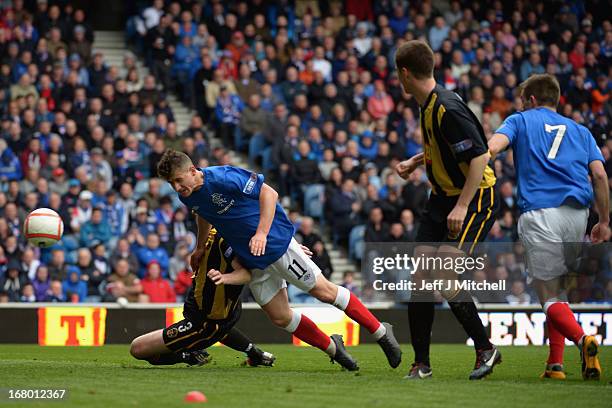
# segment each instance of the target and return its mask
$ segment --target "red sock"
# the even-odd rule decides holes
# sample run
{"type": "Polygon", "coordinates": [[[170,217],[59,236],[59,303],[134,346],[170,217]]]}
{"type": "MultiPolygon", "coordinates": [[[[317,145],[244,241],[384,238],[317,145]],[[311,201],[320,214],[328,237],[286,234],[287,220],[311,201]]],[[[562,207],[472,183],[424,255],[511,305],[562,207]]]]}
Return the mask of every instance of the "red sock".
{"type": "Polygon", "coordinates": [[[316,324],[305,315],[301,315],[300,321],[296,329],[293,333],[293,335],[308,344],[318,348],[326,353],[332,339],[319,329],[316,324]]]}
{"type": "Polygon", "coordinates": [[[363,304],[354,294],[350,293],[350,299],[344,313],[359,324],[367,329],[369,333],[374,334],[381,326],[380,322],[363,304]]]}
{"type": "Polygon", "coordinates": [[[547,319],[547,324],[549,343],[549,356],[547,362],[549,364],[557,363],[559,364],[563,364],[563,357],[565,345],[565,339],[563,335],[555,328],[551,321],[547,319]]]}
{"type": "Polygon", "coordinates": [[[584,334],[582,327],[578,324],[572,311],[567,303],[556,302],[551,304],[547,304],[546,314],[547,318],[563,336],[571,340],[577,345],[579,341],[584,334]]]}

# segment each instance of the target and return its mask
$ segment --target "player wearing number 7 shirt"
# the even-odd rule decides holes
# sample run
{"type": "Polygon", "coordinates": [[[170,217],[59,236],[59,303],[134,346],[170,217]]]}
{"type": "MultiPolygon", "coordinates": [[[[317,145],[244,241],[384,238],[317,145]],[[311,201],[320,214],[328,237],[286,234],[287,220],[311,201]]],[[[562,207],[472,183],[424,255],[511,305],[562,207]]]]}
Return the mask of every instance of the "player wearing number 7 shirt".
{"type": "Polygon", "coordinates": [[[586,335],[569,308],[563,286],[563,276],[568,272],[568,265],[575,263],[580,245],[572,244],[582,242],[586,232],[589,209],[595,191],[595,207],[600,219],[591,231],[591,241],[596,243],[608,240],[610,235],[609,220],[609,193],[608,180],[603,164],[604,159],[591,134],[586,128],[567,118],[556,113],[560,95],[560,87],[554,76],[544,74],[531,76],[519,87],[525,110],[509,116],[488,142],[492,157],[510,145],[513,149],[518,188],[518,204],[521,214],[518,221],[519,237],[525,247],[529,279],[533,283],[547,318],[550,347],[549,356],[543,378],[565,379],[563,364],[564,338],[572,340],[580,349],[582,360],[582,374],[584,379],[599,379],[602,370],[597,357],[599,346],[594,336],[586,335]],[[593,188],[589,179],[590,170],[593,188]]]}
{"type": "MultiPolygon", "coordinates": [[[[396,368],[401,363],[401,351],[390,324],[380,322],[362,303],[355,295],[327,280],[313,261],[307,256],[293,237],[294,228],[283,209],[278,203],[278,193],[265,183],[263,175],[230,166],[215,166],[197,169],[185,153],[167,149],[158,163],[158,175],[170,183],[184,204],[197,215],[198,232],[197,245],[191,260],[192,267],[197,266],[210,229],[212,224],[232,247],[239,262],[251,272],[249,286],[253,295],[272,322],[293,334],[299,339],[324,351],[335,361],[348,370],[358,370],[357,362],[345,350],[341,335],[327,336],[309,319],[289,307],[286,289],[287,281],[323,302],[332,304],[369,331],[378,342],[385,354],[391,367],[396,368]]],[[[208,271],[210,279],[232,279],[224,284],[241,284],[247,282],[234,279],[228,275],[220,276],[214,271],[208,271]]]]}

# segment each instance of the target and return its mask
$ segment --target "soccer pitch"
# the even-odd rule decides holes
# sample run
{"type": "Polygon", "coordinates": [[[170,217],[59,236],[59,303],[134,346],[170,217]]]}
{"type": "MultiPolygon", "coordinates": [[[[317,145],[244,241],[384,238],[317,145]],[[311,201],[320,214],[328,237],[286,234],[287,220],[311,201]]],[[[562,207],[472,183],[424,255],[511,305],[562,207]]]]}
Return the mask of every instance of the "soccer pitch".
{"type": "Polygon", "coordinates": [[[0,350],[0,388],[68,388],[68,399],[61,402],[29,402],[7,403],[6,406],[119,407],[131,406],[162,407],[184,406],[183,397],[188,391],[199,390],[207,396],[209,407],[398,407],[419,406],[511,407],[609,407],[612,400],[612,350],[603,346],[600,356],[604,372],[600,382],[584,382],[580,376],[578,350],[571,345],[566,348],[566,370],[569,378],[564,381],[538,379],[548,352],[545,347],[501,347],[503,362],[488,379],[471,383],[467,378],[474,362],[474,349],[461,345],[432,345],[432,363],[435,376],[428,380],[413,382],[403,380],[412,354],[409,345],[403,345],[405,357],[401,367],[395,370],[389,368],[380,349],[373,344],[349,348],[349,352],[358,359],[361,369],[358,373],[342,372],[338,365],[332,365],[322,353],[315,349],[285,345],[263,345],[264,349],[277,355],[277,365],[272,368],[253,368],[243,366],[244,356],[225,347],[212,347],[213,362],[203,367],[188,367],[181,365],[167,367],[153,366],[131,358],[128,346],[81,347],[75,348],[22,345],[1,345],[0,350]]]}

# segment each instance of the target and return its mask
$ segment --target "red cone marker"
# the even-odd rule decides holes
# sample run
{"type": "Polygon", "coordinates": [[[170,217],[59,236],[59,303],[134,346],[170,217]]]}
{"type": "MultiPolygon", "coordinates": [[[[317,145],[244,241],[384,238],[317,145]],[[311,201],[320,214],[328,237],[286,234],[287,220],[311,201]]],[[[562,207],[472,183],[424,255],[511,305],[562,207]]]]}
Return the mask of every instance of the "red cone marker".
{"type": "Polygon", "coordinates": [[[185,396],[184,401],[187,402],[198,403],[202,403],[207,402],[207,398],[206,397],[202,392],[198,391],[189,391],[185,396]]]}

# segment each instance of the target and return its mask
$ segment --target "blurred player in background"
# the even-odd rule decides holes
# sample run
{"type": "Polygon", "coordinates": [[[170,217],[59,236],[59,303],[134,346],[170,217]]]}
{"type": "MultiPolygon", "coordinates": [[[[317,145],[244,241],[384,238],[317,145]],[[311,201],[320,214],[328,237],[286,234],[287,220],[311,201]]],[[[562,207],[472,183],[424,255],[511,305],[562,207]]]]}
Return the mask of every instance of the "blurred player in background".
{"type": "MultiPolygon", "coordinates": [[[[499,205],[495,190],[496,178],[488,163],[490,158],[483,129],[478,120],[458,95],[437,84],[433,76],[434,54],[428,44],[422,41],[408,41],[401,45],[396,54],[396,65],[404,91],[415,97],[420,106],[420,121],[424,144],[424,152],[396,165],[398,174],[405,179],[420,165],[425,164],[428,178],[433,188],[422,217],[415,241],[425,243],[445,243],[437,248],[427,245],[421,245],[415,248],[415,255],[428,254],[440,257],[451,255],[459,257],[471,254],[476,244],[485,238],[494,222],[499,205]]],[[[466,290],[441,290],[454,315],[474,342],[476,353],[476,364],[470,375],[471,380],[481,379],[493,371],[493,367],[501,361],[501,354],[490,342],[471,296],[466,290]]],[[[432,376],[429,354],[432,326],[434,318],[434,304],[429,293],[413,291],[409,306],[409,320],[412,344],[416,355],[407,379],[424,379],[432,376]]],[[[436,276],[440,271],[425,271],[421,269],[420,273],[436,276]]]]}
{"type": "Polygon", "coordinates": [[[236,261],[233,250],[215,229],[211,229],[203,245],[203,251],[199,267],[194,268],[193,283],[186,298],[183,311],[184,319],[165,328],[145,334],[133,340],[130,351],[135,358],[145,360],[154,365],[170,365],[182,362],[192,365],[203,365],[211,359],[205,349],[218,342],[247,355],[247,363],[252,366],[272,366],[276,358],[272,354],[261,350],[247,337],[234,326],[239,320],[242,309],[240,298],[243,285],[217,284],[207,277],[207,271],[214,270],[220,273],[249,274],[236,261]]]}
{"type": "Polygon", "coordinates": [[[601,369],[597,355],[599,346],[595,337],[585,334],[568,305],[563,282],[563,277],[579,255],[580,245],[586,233],[590,206],[595,192],[595,208],[599,216],[598,222],[591,231],[591,242],[596,243],[608,240],[610,236],[609,217],[609,187],[602,154],[589,130],[556,112],[560,96],[560,88],[555,76],[546,74],[532,76],[520,86],[520,95],[526,110],[509,116],[489,141],[490,153],[495,155],[510,145],[513,149],[518,185],[518,203],[521,214],[518,223],[519,238],[525,246],[529,277],[534,285],[547,318],[550,349],[547,365],[542,377],[561,379],[565,378],[563,367],[564,338],[570,339],[580,348],[582,360],[582,374],[584,379],[600,379],[601,369]],[[593,189],[589,178],[589,170],[592,176],[593,189]]]}
{"type": "Polygon", "coordinates": [[[346,289],[333,284],[323,276],[319,267],[307,256],[293,237],[295,229],[278,201],[278,193],[264,182],[263,175],[230,166],[215,166],[202,169],[195,167],[191,159],[184,153],[168,149],[158,163],[158,175],[170,183],[186,206],[197,214],[198,233],[197,246],[192,256],[194,265],[202,255],[202,249],[211,224],[228,240],[241,264],[250,270],[252,277],[249,285],[254,298],[275,324],[291,333],[301,340],[320,349],[345,368],[349,370],[358,370],[358,364],[346,350],[341,335],[327,336],[307,317],[289,308],[286,287],[287,281],[325,303],[332,304],[369,331],[382,348],[392,368],[397,367],[401,361],[401,350],[388,323],[381,323],[362,303],[357,297],[346,289]]]}

